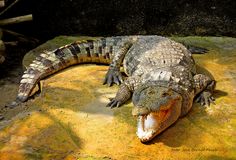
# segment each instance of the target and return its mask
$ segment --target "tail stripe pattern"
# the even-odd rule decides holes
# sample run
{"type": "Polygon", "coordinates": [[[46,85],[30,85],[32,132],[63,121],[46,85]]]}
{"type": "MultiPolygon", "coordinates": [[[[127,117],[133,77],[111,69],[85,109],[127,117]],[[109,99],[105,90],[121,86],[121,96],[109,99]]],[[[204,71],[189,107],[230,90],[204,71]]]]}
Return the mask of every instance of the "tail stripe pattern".
{"type": "Polygon", "coordinates": [[[105,51],[106,45],[106,41],[104,37],[103,39],[102,37],[101,42],[102,46],[101,44],[102,50],[102,54],[99,56],[104,56],[105,53],[106,55],[106,49],[105,51]]]}
{"type": "Polygon", "coordinates": [[[94,43],[97,43],[91,40],[88,40],[88,47],[90,51],[89,51],[92,56],[94,53],[94,43]]]}
{"type": "Polygon", "coordinates": [[[94,43],[93,41],[93,52],[94,56],[93,54],[94,57],[98,57],[98,54],[101,54],[100,48],[99,41],[95,41],[94,43]]]}
{"type": "Polygon", "coordinates": [[[79,47],[76,42],[74,43],[73,43],[70,45],[68,46],[72,46],[70,47],[74,48],[75,52],[72,52],[73,56],[75,54],[77,57],[76,53],[80,53],[81,51],[79,47]]]}
{"type": "Polygon", "coordinates": [[[123,42],[129,40],[125,37],[113,37],[109,38],[102,38],[96,41],[92,40],[85,41],[72,43],[72,44],[61,47],[53,51],[49,52],[44,52],[37,57],[36,58],[25,72],[20,83],[17,99],[17,101],[23,102],[27,100],[36,84],[42,79],[56,72],[74,64],[82,63],[86,62],[105,63],[109,64],[110,61],[113,56],[112,54],[118,51],[121,47],[125,43],[123,42]]]}
{"type": "Polygon", "coordinates": [[[86,47],[87,57],[91,57],[90,48],[88,47],[86,47]]]}
{"type": "Polygon", "coordinates": [[[59,59],[62,64],[62,65],[66,63],[65,62],[64,58],[65,56],[63,51],[59,48],[60,49],[58,49],[53,53],[55,54],[57,59],[59,59]]]}
{"type": "Polygon", "coordinates": [[[92,40],[88,40],[87,42],[90,50],[92,54],[93,52],[94,54],[94,43],[96,43],[96,42],[92,40]]]}
{"type": "Polygon", "coordinates": [[[76,53],[81,51],[80,50],[78,47],[79,50],[77,51],[72,43],[71,45],[69,45],[67,46],[73,56],[73,57],[77,64],[78,62],[78,57],[76,53]]]}

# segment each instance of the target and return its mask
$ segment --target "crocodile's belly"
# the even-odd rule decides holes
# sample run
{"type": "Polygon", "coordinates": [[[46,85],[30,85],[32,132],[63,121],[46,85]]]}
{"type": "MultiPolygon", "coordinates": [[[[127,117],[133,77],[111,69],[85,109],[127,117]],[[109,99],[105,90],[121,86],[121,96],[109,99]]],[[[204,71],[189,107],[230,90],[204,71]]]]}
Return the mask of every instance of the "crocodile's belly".
{"type": "Polygon", "coordinates": [[[149,38],[145,38],[145,37],[140,39],[134,44],[126,55],[124,59],[124,69],[126,73],[126,74],[131,75],[140,76],[147,73],[151,72],[154,70],[158,70],[162,68],[166,68],[180,65],[183,66],[189,70],[195,72],[195,65],[190,52],[182,45],[169,39],[161,37],[155,36],[157,37],[149,38]]]}

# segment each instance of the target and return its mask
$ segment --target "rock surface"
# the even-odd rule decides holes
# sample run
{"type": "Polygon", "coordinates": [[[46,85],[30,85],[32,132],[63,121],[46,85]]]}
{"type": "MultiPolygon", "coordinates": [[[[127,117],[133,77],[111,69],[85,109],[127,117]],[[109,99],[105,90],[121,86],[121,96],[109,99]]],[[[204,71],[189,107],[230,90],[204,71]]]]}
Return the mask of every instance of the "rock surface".
{"type": "MultiPolygon", "coordinates": [[[[236,132],[236,88],[236,39],[230,38],[208,37],[188,37],[182,38],[174,37],[174,39],[210,49],[208,54],[202,55],[194,55],[196,61],[200,66],[205,68],[213,75],[217,82],[216,90],[214,94],[216,98],[216,104],[206,108],[200,107],[196,102],[188,115],[180,120],[148,144],[142,144],[136,136],[136,120],[131,114],[132,105],[130,102],[121,108],[111,109],[105,107],[110,97],[114,96],[118,88],[117,85],[110,88],[101,84],[108,66],[85,65],[73,66],[42,81],[43,87],[43,91],[40,96],[27,102],[21,106],[10,110],[6,109],[2,113],[5,117],[0,123],[0,159],[8,160],[13,159],[93,159],[97,160],[120,159],[147,159],[151,160],[162,159],[228,159],[236,159],[236,140],[235,136],[236,132]]],[[[27,66],[29,61],[42,50],[47,46],[56,47],[63,44],[78,39],[74,37],[59,37],[50,41],[26,55],[24,59],[24,65],[27,66]]],[[[13,100],[17,90],[16,86],[10,86],[3,88],[0,87],[0,93],[5,93],[9,99],[13,100]]],[[[7,101],[1,95],[0,100],[0,105],[7,101]]]]}

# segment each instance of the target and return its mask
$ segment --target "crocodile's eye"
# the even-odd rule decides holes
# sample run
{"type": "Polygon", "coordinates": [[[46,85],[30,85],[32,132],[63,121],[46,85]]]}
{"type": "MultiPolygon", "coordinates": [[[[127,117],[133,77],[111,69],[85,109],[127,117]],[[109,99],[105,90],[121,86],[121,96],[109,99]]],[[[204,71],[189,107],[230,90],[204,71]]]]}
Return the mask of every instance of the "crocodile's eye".
{"type": "Polygon", "coordinates": [[[162,92],[162,97],[165,97],[170,96],[170,93],[166,92],[164,92],[163,94],[162,92]]]}

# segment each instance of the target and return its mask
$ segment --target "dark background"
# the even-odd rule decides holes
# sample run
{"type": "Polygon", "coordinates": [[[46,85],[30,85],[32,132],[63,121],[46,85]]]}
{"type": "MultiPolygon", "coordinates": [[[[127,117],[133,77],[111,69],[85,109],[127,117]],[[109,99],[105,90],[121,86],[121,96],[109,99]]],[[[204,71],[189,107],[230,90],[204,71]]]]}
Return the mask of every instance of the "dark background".
{"type": "MultiPolygon", "coordinates": [[[[75,34],[79,35],[100,36],[129,35],[132,34],[146,34],[171,35],[187,36],[189,35],[212,36],[225,36],[236,37],[236,0],[230,0],[161,0],[111,0],[107,1],[97,0],[21,0],[5,14],[0,19],[33,13],[33,21],[15,25],[3,26],[21,33],[42,39],[49,39],[58,35],[71,35],[75,34]]],[[[11,0],[8,1],[10,4],[11,0]]]]}

